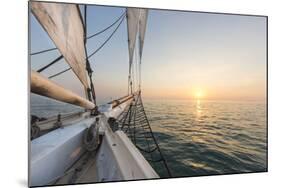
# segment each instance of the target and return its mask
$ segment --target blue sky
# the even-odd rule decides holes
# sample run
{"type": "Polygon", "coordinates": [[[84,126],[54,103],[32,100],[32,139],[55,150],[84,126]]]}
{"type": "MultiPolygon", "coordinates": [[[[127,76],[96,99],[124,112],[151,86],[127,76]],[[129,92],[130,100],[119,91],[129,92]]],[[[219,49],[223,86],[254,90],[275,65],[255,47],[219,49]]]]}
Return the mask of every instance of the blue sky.
{"type": "MultiPolygon", "coordinates": [[[[266,18],[262,17],[216,14],[159,10],[150,10],[149,12],[142,64],[142,87],[144,98],[156,98],[191,99],[199,90],[208,99],[247,100],[264,100],[266,90],[266,18]]],[[[94,56],[90,60],[94,72],[93,77],[98,100],[103,101],[125,95],[127,91],[128,61],[127,30],[125,21],[106,46],[94,56]]],[[[126,10],[124,8],[97,6],[88,6],[88,35],[97,32],[110,24],[126,10]]],[[[31,15],[31,52],[39,51],[47,48],[54,47],[54,45],[35,18],[31,15]]],[[[83,96],[82,86],[71,71],[53,80],[83,96]]],[[[32,56],[31,68],[36,70],[58,56],[58,52],[54,51],[42,55],[32,56]]],[[[110,35],[114,28],[97,37],[89,40],[87,46],[89,55],[110,35]]],[[[69,66],[63,60],[43,73],[49,76],[69,66]]]]}

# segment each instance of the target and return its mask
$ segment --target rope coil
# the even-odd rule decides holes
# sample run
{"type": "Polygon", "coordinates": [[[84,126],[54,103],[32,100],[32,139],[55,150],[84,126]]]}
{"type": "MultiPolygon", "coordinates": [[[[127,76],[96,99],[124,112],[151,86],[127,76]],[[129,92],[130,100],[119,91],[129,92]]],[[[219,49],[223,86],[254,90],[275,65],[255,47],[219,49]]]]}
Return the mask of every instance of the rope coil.
{"type": "Polygon", "coordinates": [[[97,150],[98,147],[100,143],[99,136],[99,118],[96,118],[96,120],[90,127],[85,130],[83,137],[83,145],[86,150],[91,152],[97,150]]]}

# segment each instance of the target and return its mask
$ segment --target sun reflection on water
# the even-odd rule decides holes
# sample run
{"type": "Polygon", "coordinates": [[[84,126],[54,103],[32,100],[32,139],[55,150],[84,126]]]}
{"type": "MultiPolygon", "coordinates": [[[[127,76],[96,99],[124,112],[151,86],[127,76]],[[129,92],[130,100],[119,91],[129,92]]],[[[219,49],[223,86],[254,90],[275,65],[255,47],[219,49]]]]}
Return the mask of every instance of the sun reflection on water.
{"type": "Polygon", "coordinates": [[[167,158],[170,162],[171,168],[175,174],[179,176],[206,173],[215,173],[244,172],[261,171],[267,169],[266,154],[266,124],[265,107],[255,103],[240,103],[213,101],[209,101],[205,99],[194,98],[192,101],[172,101],[163,105],[163,102],[154,102],[147,105],[150,110],[149,116],[154,130],[158,132],[158,137],[162,147],[167,153],[167,158]]]}
{"type": "Polygon", "coordinates": [[[200,116],[202,112],[201,104],[201,100],[199,99],[197,99],[196,106],[197,117],[198,116],[200,116]]]}

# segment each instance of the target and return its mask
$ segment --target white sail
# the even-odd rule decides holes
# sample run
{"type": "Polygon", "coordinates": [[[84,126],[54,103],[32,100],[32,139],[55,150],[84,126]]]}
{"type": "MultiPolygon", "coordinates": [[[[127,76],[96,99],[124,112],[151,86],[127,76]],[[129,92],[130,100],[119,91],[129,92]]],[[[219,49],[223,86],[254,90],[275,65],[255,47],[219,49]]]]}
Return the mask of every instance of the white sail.
{"type": "Polygon", "coordinates": [[[46,31],[57,47],[65,59],[84,86],[86,88],[88,88],[88,81],[86,73],[85,64],[86,56],[85,52],[84,39],[84,28],[78,6],[73,4],[54,3],[42,2],[37,2],[31,1],[31,9],[33,13],[37,19],[46,31]]]}
{"type": "Polygon", "coordinates": [[[138,27],[139,17],[140,9],[136,8],[127,8],[127,22],[128,38],[129,56],[129,67],[131,71],[131,65],[133,60],[134,48],[135,48],[136,36],[138,31],[138,27]]]}
{"type": "Polygon", "coordinates": [[[147,22],[148,13],[148,9],[140,9],[139,26],[139,52],[140,58],[142,57],[142,53],[144,42],[146,28],[147,22]]]}

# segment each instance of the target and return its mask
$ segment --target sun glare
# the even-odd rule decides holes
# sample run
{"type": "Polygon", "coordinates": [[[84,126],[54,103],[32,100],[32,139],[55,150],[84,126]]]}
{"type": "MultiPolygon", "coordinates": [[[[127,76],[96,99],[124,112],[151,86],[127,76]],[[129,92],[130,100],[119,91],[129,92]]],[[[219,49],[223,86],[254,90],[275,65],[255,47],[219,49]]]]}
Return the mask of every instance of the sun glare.
{"type": "Polygon", "coordinates": [[[204,96],[204,92],[201,90],[196,90],[194,94],[194,97],[197,99],[202,99],[204,96]]]}

